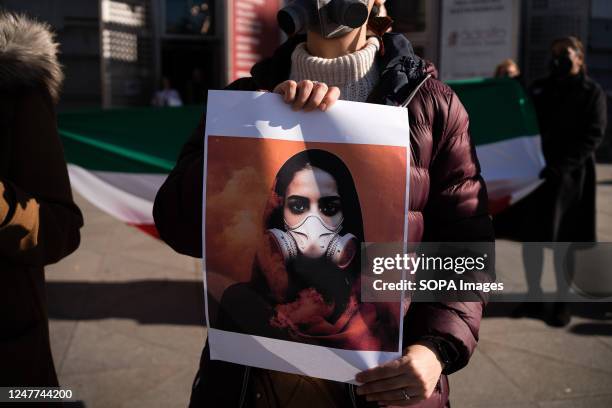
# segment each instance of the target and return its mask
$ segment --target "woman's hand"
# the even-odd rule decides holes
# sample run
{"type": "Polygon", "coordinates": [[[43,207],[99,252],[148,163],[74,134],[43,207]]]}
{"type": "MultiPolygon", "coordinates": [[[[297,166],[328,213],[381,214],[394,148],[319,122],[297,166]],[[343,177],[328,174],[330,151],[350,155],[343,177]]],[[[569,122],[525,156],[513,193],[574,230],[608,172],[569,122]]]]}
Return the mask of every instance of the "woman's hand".
{"type": "Polygon", "coordinates": [[[420,402],[430,397],[435,390],[443,369],[441,361],[434,347],[429,347],[422,343],[408,347],[403,357],[378,367],[362,372],[355,377],[357,381],[364,384],[357,389],[357,394],[366,396],[368,401],[377,401],[380,405],[395,406],[409,406],[420,402]]]}
{"type": "Polygon", "coordinates": [[[337,87],[329,87],[324,83],[305,80],[298,83],[291,80],[287,80],[276,86],[273,92],[282,95],[284,100],[287,104],[291,104],[294,111],[298,111],[302,109],[308,113],[317,109],[324,112],[328,110],[340,97],[340,89],[337,87]]]}

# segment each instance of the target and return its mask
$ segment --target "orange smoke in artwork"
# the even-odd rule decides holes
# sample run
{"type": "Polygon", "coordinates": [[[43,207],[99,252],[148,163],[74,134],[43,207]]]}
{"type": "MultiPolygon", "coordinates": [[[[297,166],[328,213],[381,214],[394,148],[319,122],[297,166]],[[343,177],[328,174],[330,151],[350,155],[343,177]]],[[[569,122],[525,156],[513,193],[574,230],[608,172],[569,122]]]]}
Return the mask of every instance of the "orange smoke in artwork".
{"type": "Polygon", "coordinates": [[[207,214],[207,242],[209,248],[214,248],[214,252],[207,252],[207,261],[210,272],[223,273],[227,278],[237,281],[248,279],[256,249],[254,243],[259,241],[262,233],[262,214],[266,201],[268,188],[262,181],[259,173],[252,167],[245,167],[232,172],[230,179],[226,182],[221,191],[208,197],[207,214]]]}
{"type": "MultiPolygon", "coordinates": [[[[396,349],[399,330],[399,304],[377,305],[360,302],[359,260],[342,266],[323,252],[323,256],[301,255],[295,250],[286,248],[287,216],[294,216],[297,222],[307,214],[306,220],[341,218],[338,237],[351,237],[358,242],[401,242],[404,236],[405,189],[407,161],[405,147],[322,143],[250,138],[209,136],[207,146],[206,185],[205,263],[208,295],[217,301],[209,325],[216,329],[344,349],[392,351],[396,349]]],[[[323,247],[319,239],[315,248],[323,247]]]]}

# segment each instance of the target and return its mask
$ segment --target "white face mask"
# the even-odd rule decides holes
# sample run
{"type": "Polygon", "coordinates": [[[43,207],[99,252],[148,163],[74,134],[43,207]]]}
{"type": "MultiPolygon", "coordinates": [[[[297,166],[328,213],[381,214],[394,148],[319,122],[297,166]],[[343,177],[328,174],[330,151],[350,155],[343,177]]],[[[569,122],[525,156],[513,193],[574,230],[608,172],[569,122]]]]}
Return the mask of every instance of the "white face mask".
{"type": "Polygon", "coordinates": [[[357,250],[357,238],[352,234],[347,234],[340,237],[339,232],[342,228],[342,221],[335,227],[327,225],[319,216],[310,214],[298,224],[293,226],[288,226],[285,220],[285,225],[287,232],[276,229],[268,230],[275,238],[284,256],[286,262],[295,259],[299,253],[308,258],[316,259],[325,257],[340,268],[345,268],[352,262],[357,250]]]}
{"type": "Polygon", "coordinates": [[[313,215],[309,215],[300,223],[294,226],[290,226],[285,222],[286,227],[288,232],[294,239],[300,252],[307,257],[312,258],[319,258],[325,255],[327,249],[331,241],[341,228],[342,220],[336,228],[327,225],[319,216],[313,215]]]}
{"type": "Polygon", "coordinates": [[[289,35],[304,33],[308,30],[318,32],[326,38],[335,38],[346,34],[362,26],[367,22],[368,16],[368,0],[295,0],[290,2],[287,6],[280,10],[278,14],[278,21],[281,29],[289,35]]]}

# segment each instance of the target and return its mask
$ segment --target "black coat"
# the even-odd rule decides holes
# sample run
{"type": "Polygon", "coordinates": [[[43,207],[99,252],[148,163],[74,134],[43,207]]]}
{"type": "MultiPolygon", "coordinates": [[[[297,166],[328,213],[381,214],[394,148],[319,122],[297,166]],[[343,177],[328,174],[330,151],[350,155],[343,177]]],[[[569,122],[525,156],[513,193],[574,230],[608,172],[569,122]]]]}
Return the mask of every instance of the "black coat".
{"type": "Polygon", "coordinates": [[[541,240],[576,242],[596,242],[596,194],[595,151],[604,139],[607,123],[607,110],[605,93],[599,85],[585,74],[563,80],[549,78],[535,82],[530,90],[535,106],[541,130],[543,151],[548,166],[543,174],[547,180],[540,190],[539,200],[544,222],[541,222],[541,240]]]}
{"type": "Polygon", "coordinates": [[[536,191],[496,219],[496,232],[498,237],[503,236],[529,242],[596,242],[596,190],[595,151],[604,139],[607,123],[606,94],[599,85],[586,75],[582,74],[577,76],[561,80],[550,77],[536,81],[531,87],[529,91],[535,107],[541,132],[542,146],[547,165],[542,174],[545,181],[536,191]]]}
{"type": "Polygon", "coordinates": [[[46,26],[20,16],[2,15],[0,19],[0,123],[0,386],[58,386],[58,381],[53,362],[50,346],[44,266],[57,262],[77,249],[80,242],[79,230],[83,223],[82,214],[73,201],[66,164],[57,128],[55,106],[62,75],[60,67],[55,55],[56,46],[46,26]]]}

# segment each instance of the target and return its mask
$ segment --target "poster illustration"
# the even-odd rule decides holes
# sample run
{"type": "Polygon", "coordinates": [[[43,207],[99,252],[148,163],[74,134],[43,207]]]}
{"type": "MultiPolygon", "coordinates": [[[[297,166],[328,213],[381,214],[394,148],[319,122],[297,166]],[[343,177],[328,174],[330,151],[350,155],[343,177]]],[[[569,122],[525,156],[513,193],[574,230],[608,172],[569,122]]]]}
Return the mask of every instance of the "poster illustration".
{"type": "Polygon", "coordinates": [[[329,112],[295,112],[275,94],[254,92],[210,91],[205,142],[203,218],[203,239],[205,302],[211,358],[251,366],[351,383],[357,373],[400,356],[402,324],[400,303],[362,303],[360,293],[361,246],[367,242],[406,242],[408,226],[407,220],[409,155],[408,113],[402,108],[339,101],[329,112]]]}

